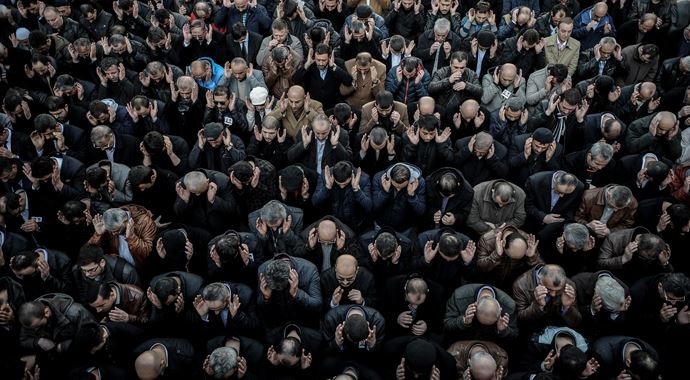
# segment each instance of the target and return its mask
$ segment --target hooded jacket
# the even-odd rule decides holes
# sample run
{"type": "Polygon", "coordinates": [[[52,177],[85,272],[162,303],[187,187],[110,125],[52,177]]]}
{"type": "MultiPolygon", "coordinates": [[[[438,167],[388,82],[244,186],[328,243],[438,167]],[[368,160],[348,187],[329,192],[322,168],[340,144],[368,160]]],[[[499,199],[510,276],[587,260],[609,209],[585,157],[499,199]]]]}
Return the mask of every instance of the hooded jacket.
{"type": "Polygon", "coordinates": [[[375,219],[378,226],[389,226],[393,228],[397,231],[403,231],[413,226],[415,219],[423,216],[426,210],[426,186],[424,178],[421,175],[421,170],[415,166],[405,163],[401,163],[390,166],[387,170],[378,173],[374,176],[372,189],[373,203],[373,212],[377,215],[375,219]],[[396,165],[403,165],[409,169],[410,175],[409,181],[419,181],[418,186],[413,196],[409,196],[407,190],[396,191],[392,183],[388,193],[384,190],[381,180],[384,175],[389,179],[391,171],[396,165]]]}

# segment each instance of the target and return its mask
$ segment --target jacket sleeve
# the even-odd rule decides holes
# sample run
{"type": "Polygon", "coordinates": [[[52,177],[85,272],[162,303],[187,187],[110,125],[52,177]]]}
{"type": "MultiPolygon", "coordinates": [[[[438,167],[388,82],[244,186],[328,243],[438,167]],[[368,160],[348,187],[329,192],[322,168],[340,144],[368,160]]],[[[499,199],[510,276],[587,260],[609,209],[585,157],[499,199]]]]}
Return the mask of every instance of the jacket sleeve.
{"type": "Polygon", "coordinates": [[[527,80],[526,97],[526,103],[531,106],[535,106],[543,99],[547,96],[547,94],[543,84],[539,84],[531,77],[527,80]]]}
{"type": "Polygon", "coordinates": [[[370,183],[368,179],[364,180],[363,178],[360,178],[360,191],[353,191],[355,198],[357,202],[363,209],[366,213],[370,213],[373,208],[373,203],[372,201],[370,183]]]}
{"type": "Polygon", "coordinates": [[[481,102],[483,104],[490,104],[500,91],[493,81],[493,75],[488,73],[483,77],[482,81],[483,95],[482,93],[481,102]]]}
{"type": "Polygon", "coordinates": [[[309,271],[308,277],[308,286],[306,290],[298,289],[295,301],[303,307],[312,312],[320,312],[322,308],[323,303],[319,278],[317,271],[314,269],[309,271]]]}
{"type": "Polygon", "coordinates": [[[639,128],[638,126],[639,120],[633,123],[637,125],[631,125],[626,136],[626,148],[628,152],[632,154],[636,153],[640,153],[648,149],[652,145],[655,143],[656,137],[651,135],[646,128],[639,128]]]}
{"type": "MultiPolygon", "coordinates": [[[[527,214],[531,220],[539,225],[543,225],[543,220],[547,213],[538,209],[533,201],[534,197],[539,195],[534,193],[532,184],[531,183],[531,179],[528,178],[525,187],[526,196],[525,203],[525,210],[527,214]]],[[[543,191],[547,191],[546,189],[542,189],[543,191]]]]}
{"type": "Polygon", "coordinates": [[[426,191],[425,182],[422,178],[418,178],[419,185],[415,193],[412,197],[407,196],[407,200],[411,207],[414,213],[418,216],[423,216],[426,209],[426,191]]]}
{"type": "Polygon", "coordinates": [[[467,225],[472,229],[479,234],[481,234],[488,231],[490,228],[481,218],[479,209],[481,200],[479,200],[476,195],[473,199],[471,208],[467,220],[467,225]]]}
{"type": "Polygon", "coordinates": [[[449,80],[449,78],[442,78],[439,74],[442,70],[437,70],[433,75],[428,87],[428,91],[431,96],[436,95],[445,91],[452,90],[452,85],[449,80]]]}
{"type": "Polygon", "coordinates": [[[481,99],[483,95],[483,88],[479,81],[478,74],[473,73],[467,78],[469,79],[465,82],[466,84],[465,91],[470,94],[471,97],[475,99],[481,99]]]}
{"type": "Polygon", "coordinates": [[[449,299],[446,304],[446,310],[444,318],[444,328],[447,333],[455,333],[466,330],[473,325],[464,325],[464,316],[465,310],[461,310],[456,297],[454,293],[449,299]]]}
{"type": "Polygon", "coordinates": [[[540,318],[546,314],[544,310],[541,309],[534,298],[533,294],[522,288],[520,279],[513,285],[513,292],[516,304],[517,316],[519,321],[532,321],[540,318]]]}

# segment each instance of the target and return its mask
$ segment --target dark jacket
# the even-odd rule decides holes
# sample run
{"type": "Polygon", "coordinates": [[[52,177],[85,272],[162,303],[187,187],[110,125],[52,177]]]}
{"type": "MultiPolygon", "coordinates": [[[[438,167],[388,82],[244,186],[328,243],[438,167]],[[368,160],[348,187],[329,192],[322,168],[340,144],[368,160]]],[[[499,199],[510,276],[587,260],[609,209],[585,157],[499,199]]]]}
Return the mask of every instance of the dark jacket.
{"type": "MultiPolygon", "coordinates": [[[[427,175],[436,169],[443,166],[451,165],[454,160],[454,155],[452,143],[449,137],[444,143],[438,143],[434,140],[427,143],[420,137],[416,145],[412,144],[406,134],[403,137],[403,160],[408,163],[415,165],[421,169],[422,173],[427,175]]],[[[436,129],[438,134],[442,133],[441,129],[436,129]]],[[[411,127],[419,130],[419,127],[411,127]]]]}
{"type": "Polygon", "coordinates": [[[428,96],[427,88],[430,81],[430,73],[425,69],[423,77],[419,84],[416,83],[416,77],[411,79],[406,77],[404,73],[403,73],[401,82],[398,82],[396,73],[398,66],[395,66],[388,71],[385,83],[385,89],[393,94],[395,100],[407,104],[418,101],[421,97],[428,96]]]}
{"type": "Polygon", "coordinates": [[[426,210],[426,185],[419,169],[413,165],[405,164],[411,172],[411,179],[419,181],[418,186],[413,196],[409,196],[407,190],[397,191],[394,189],[392,183],[388,192],[384,191],[381,179],[384,175],[389,176],[393,165],[385,171],[377,173],[373,178],[372,192],[373,202],[373,210],[377,215],[375,219],[379,226],[389,226],[393,228],[397,231],[403,231],[413,226],[414,219],[423,216],[426,210]]]}
{"type": "Polygon", "coordinates": [[[655,81],[662,91],[663,92],[667,92],[676,88],[680,88],[685,89],[690,83],[690,72],[683,72],[679,66],[680,58],[676,57],[677,58],[671,58],[663,61],[660,67],[655,81]]]}
{"type": "Polygon", "coordinates": [[[362,252],[367,256],[358,258],[359,264],[371,270],[377,280],[377,284],[380,290],[385,283],[385,279],[398,275],[405,274],[410,270],[414,246],[414,242],[404,235],[389,228],[385,227],[377,231],[370,231],[360,236],[360,243],[362,252]],[[397,263],[393,263],[392,258],[383,259],[379,254],[375,262],[369,253],[369,245],[374,244],[379,235],[386,232],[390,233],[395,236],[398,245],[401,252],[400,257],[397,263]]]}
{"type": "MultiPolygon", "coordinates": [[[[644,157],[646,153],[641,153],[622,157],[618,161],[618,170],[619,178],[616,183],[626,186],[632,191],[634,197],[640,202],[648,199],[659,198],[670,198],[671,194],[671,185],[660,190],[660,183],[655,181],[651,178],[647,178],[646,183],[641,188],[638,184],[638,172],[642,169],[644,157]]],[[[673,163],[668,160],[662,158],[658,161],[665,163],[669,168],[673,168],[673,163]]]]}
{"type": "Polygon", "coordinates": [[[590,185],[597,187],[604,186],[612,182],[610,180],[616,176],[616,160],[612,159],[603,169],[592,172],[588,171],[587,157],[589,153],[589,149],[585,149],[578,152],[571,153],[566,156],[564,162],[566,171],[573,174],[578,177],[579,180],[585,184],[585,188],[589,189],[590,185]]]}
{"type": "Polygon", "coordinates": [[[443,330],[443,306],[446,301],[444,291],[441,285],[432,280],[421,277],[418,273],[411,273],[408,275],[401,275],[390,278],[386,283],[383,295],[380,309],[384,312],[387,321],[391,321],[387,327],[387,333],[389,337],[399,336],[416,337],[411,330],[412,325],[420,321],[424,321],[427,326],[427,332],[422,335],[428,337],[443,330]],[[428,287],[424,302],[413,308],[408,300],[406,286],[413,278],[423,278],[428,287]],[[404,327],[397,322],[398,316],[404,312],[410,312],[413,318],[411,327],[404,327]]]}
{"type": "Polygon", "coordinates": [[[230,230],[213,238],[208,244],[209,256],[207,261],[209,281],[216,282],[227,280],[234,282],[247,284],[254,288],[257,282],[257,268],[266,260],[263,250],[257,238],[253,233],[247,232],[237,232],[230,230]],[[250,261],[245,265],[240,256],[230,257],[219,253],[221,265],[220,268],[210,259],[210,249],[217,249],[215,246],[220,239],[232,234],[237,234],[239,238],[239,245],[246,244],[250,255],[250,261]]]}
{"type": "Polygon", "coordinates": [[[448,228],[425,231],[417,237],[417,244],[414,257],[413,257],[411,269],[440,284],[444,290],[444,297],[448,296],[452,290],[462,285],[470,277],[475,273],[476,267],[474,258],[468,263],[464,263],[464,258],[458,253],[455,259],[449,260],[438,254],[429,262],[426,261],[423,252],[424,247],[428,241],[432,241],[437,246],[442,234],[447,233],[451,233],[455,235],[460,243],[461,248],[465,249],[470,240],[467,236],[461,233],[458,233],[448,228]]]}
{"type": "Polygon", "coordinates": [[[601,374],[606,378],[616,378],[621,372],[621,371],[628,368],[625,362],[624,354],[625,346],[629,343],[634,343],[638,345],[654,359],[658,363],[659,357],[655,349],[647,343],[639,339],[626,336],[606,336],[595,341],[591,346],[591,351],[596,360],[601,366],[601,374]]]}
{"type": "MultiPolygon", "coordinates": [[[[360,173],[359,191],[355,191],[350,184],[344,188],[334,184],[330,190],[325,187],[323,176],[318,177],[317,187],[312,198],[313,205],[318,208],[324,207],[324,212],[340,220],[345,224],[352,227],[355,231],[362,232],[365,226],[373,207],[370,178],[365,172],[360,173]]],[[[309,227],[304,231],[308,231],[309,227]]]]}
{"type": "Polygon", "coordinates": [[[600,61],[596,60],[593,48],[581,51],[578,63],[577,75],[578,79],[583,80],[589,79],[599,75],[604,75],[615,78],[624,72],[623,61],[619,61],[612,55],[607,59],[602,72],[600,72],[600,61]]]}
{"type": "Polygon", "coordinates": [[[550,115],[546,115],[546,111],[548,107],[549,99],[544,99],[538,104],[534,113],[530,113],[530,120],[528,126],[528,131],[533,131],[541,126],[549,129],[555,133],[559,125],[559,118],[564,117],[565,129],[560,139],[557,142],[563,145],[565,154],[575,151],[582,146],[582,135],[581,130],[584,123],[578,123],[574,110],[567,116],[562,114],[558,106],[554,112],[550,115]]]}
{"type": "Polygon", "coordinates": [[[529,221],[535,226],[544,226],[543,219],[547,214],[558,214],[567,221],[573,220],[575,212],[580,203],[581,198],[584,192],[585,188],[584,184],[578,180],[575,190],[570,194],[559,197],[553,208],[551,208],[551,193],[554,171],[544,171],[530,176],[527,180],[525,187],[526,198],[525,203],[525,209],[529,221]]]}
{"type": "Polygon", "coordinates": [[[323,169],[326,165],[333,167],[337,162],[350,159],[350,155],[348,151],[349,145],[349,138],[346,130],[340,128],[339,142],[335,147],[331,145],[330,139],[326,139],[324,143],[323,153],[321,161],[321,168],[317,168],[318,158],[317,159],[318,150],[316,137],[312,137],[312,140],[306,148],[304,146],[301,133],[298,133],[293,144],[287,152],[287,158],[289,162],[302,164],[308,168],[317,171],[323,169]]]}
{"type": "Polygon", "coordinates": [[[254,8],[247,6],[245,12],[241,12],[235,7],[228,8],[224,6],[220,7],[215,15],[214,24],[220,28],[224,28],[230,31],[232,25],[238,22],[243,22],[249,31],[256,33],[263,33],[269,29],[271,22],[271,20],[265,7],[257,4],[254,8]]]}
{"type": "Polygon", "coordinates": [[[667,266],[662,266],[658,260],[650,260],[643,258],[638,252],[634,253],[631,261],[623,264],[623,255],[628,244],[634,241],[637,236],[641,234],[650,233],[645,227],[637,227],[614,231],[606,237],[601,246],[598,261],[598,268],[610,271],[627,283],[631,283],[643,277],[673,272],[673,265],[669,263],[667,266]]]}
{"type": "Polygon", "coordinates": [[[438,226],[457,228],[465,224],[474,194],[473,186],[469,183],[460,170],[453,167],[443,167],[426,176],[426,183],[430,184],[427,190],[427,209],[425,218],[427,225],[434,225],[434,214],[440,210],[442,215],[446,213],[452,213],[455,217],[455,223],[452,225],[446,225],[441,221],[438,226]],[[455,175],[458,180],[458,184],[457,191],[454,196],[448,198],[447,204],[443,207],[444,196],[440,193],[438,184],[442,176],[447,173],[451,173],[455,175]]]}
{"type": "Polygon", "coordinates": [[[561,144],[557,143],[555,152],[549,161],[546,161],[546,151],[540,154],[532,151],[529,158],[525,158],[524,149],[527,139],[531,137],[531,133],[516,135],[512,142],[509,151],[509,159],[508,163],[511,182],[519,185],[523,187],[526,180],[531,176],[544,171],[555,171],[562,168],[563,148],[561,144]]]}
{"type": "MultiPolygon", "coordinates": [[[[165,305],[160,309],[154,306],[148,323],[146,329],[151,332],[151,335],[164,335],[179,337],[193,337],[196,333],[192,328],[198,326],[199,317],[193,306],[193,302],[195,298],[202,290],[202,286],[204,281],[202,277],[188,272],[176,271],[160,274],[151,280],[149,288],[154,290],[158,282],[164,278],[171,278],[179,280],[184,306],[180,313],[176,312],[174,304],[170,305],[165,305]]],[[[163,303],[165,300],[159,300],[163,303]]]]}
{"type": "Polygon", "coordinates": [[[217,191],[214,202],[210,204],[207,199],[207,193],[205,192],[197,196],[191,193],[188,202],[183,201],[178,195],[173,205],[176,215],[190,225],[207,229],[214,234],[219,234],[226,230],[231,224],[235,224],[232,219],[237,213],[235,201],[231,191],[228,176],[216,171],[210,170],[200,170],[214,183],[217,185],[217,191]]]}
{"type": "Polygon", "coordinates": [[[523,33],[519,33],[518,35],[505,39],[502,44],[501,57],[502,62],[511,63],[515,64],[519,73],[521,70],[523,78],[528,78],[532,72],[545,66],[545,56],[544,52],[536,53],[535,48],[527,49],[523,47],[518,51],[517,46],[518,40],[523,33]]]}
{"type": "Polygon", "coordinates": [[[86,302],[89,294],[103,283],[112,282],[116,282],[122,284],[130,284],[140,286],[140,282],[138,274],[134,266],[118,256],[106,255],[104,257],[106,264],[103,274],[98,279],[91,279],[84,276],[79,266],[75,264],[71,271],[76,296],[78,301],[86,302]]]}
{"type": "MultiPolygon", "coordinates": [[[[292,269],[296,270],[299,278],[297,296],[293,300],[286,289],[282,291],[273,291],[270,299],[266,300],[261,292],[257,290],[257,303],[259,314],[263,321],[266,328],[281,326],[288,321],[294,321],[312,326],[317,325],[316,317],[323,307],[323,302],[319,277],[316,266],[305,259],[289,256],[285,254],[277,257],[273,260],[279,260],[285,257],[290,261],[292,269]]],[[[265,275],[268,260],[258,268],[259,277],[265,275]]]]}
{"type": "Polygon", "coordinates": [[[256,222],[260,215],[261,210],[255,210],[248,215],[248,225],[250,230],[257,238],[267,259],[271,258],[280,253],[292,252],[303,243],[299,235],[303,228],[304,218],[304,214],[302,210],[296,207],[285,205],[287,216],[291,217],[291,226],[287,233],[283,233],[281,227],[274,231],[268,227],[267,236],[262,236],[256,228],[256,222]]]}
{"type": "Polygon", "coordinates": [[[345,357],[353,358],[359,354],[363,356],[370,356],[372,351],[375,352],[379,351],[382,343],[385,337],[385,318],[376,310],[366,306],[361,306],[343,305],[330,310],[325,315],[321,330],[323,335],[323,338],[326,343],[326,352],[339,353],[345,357]],[[368,350],[367,349],[358,347],[359,342],[351,342],[347,339],[344,340],[343,351],[338,347],[335,341],[335,332],[338,325],[345,321],[348,313],[353,306],[360,308],[364,311],[365,317],[372,329],[376,327],[376,343],[374,347],[368,350]]]}
{"type": "Polygon", "coordinates": [[[456,289],[447,301],[444,322],[445,333],[453,336],[450,341],[473,339],[479,339],[495,341],[516,338],[518,334],[518,327],[515,302],[507,293],[500,289],[484,284],[467,284],[456,289]],[[486,287],[490,288],[494,292],[496,301],[501,305],[501,315],[508,313],[510,321],[507,329],[501,332],[497,331],[495,324],[487,326],[480,324],[475,315],[473,323],[469,325],[465,325],[463,321],[466,309],[472,304],[478,301],[479,292],[486,287]]]}
{"type": "MultiPolygon", "coordinates": [[[[585,190],[582,199],[575,216],[576,221],[583,224],[586,224],[595,219],[600,219],[603,213],[605,206],[605,192],[609,187],[600,187],[598,188],[585,190]]],[[[613,232],[614,231],[632,227],[634,223],[634,216],[639,203],[633,198],[629,205],[622,209],[614,211],[607,223],[608,228],[613,232]]]]}
{"type": "Polygon", "coordinates": [[[311,98],[320,101],[325,109],[330,109],[338,103],[342,101],[343,98],[340,93],[340,85],[349,86],[352,84],[353,80],[352,76],[342,68],[336,65],[334,68],[327,68],[325,77],[321,79],[320,71],[316,64],[312,63],[308,69],[304,70],[304,65],[300,65],[293,75],[292,79],[294,83],[300,83],[306,92],[310,94],[311,98]]]}
{"type": "Polygon", "coordinates": [[[363,267],[358,268],[358,271],[354,280],[347,288],[343,288],[339,283],[336,277],[335,267],[332,267],[321,274],[321,286],[324,309],[328,310],[332,309],[332,296],[336,288],[341,287],[343,291],[339,305],[349,305],[356,304],[347,297],[351,289],[355,289],[360,291],[364,300],[361,305],[373,308],[378,307],[378,298],[373,274],[367,269],[363,267]]]}
{"type": "Polygon", "coordinates": [[[472,69],[466,68],[458,82],[464,81],[466,85],[465,89],[461,91],[457,91],[453,90],[454,83],[450,83],[449,78],[452,73],[450,66],[446,66],[440,68],[432,74],[432,77],[428,87],[428,93],[436,99],[437,104],[443,105],[447,109],[457,110],[458,106],[468,99],[474,99],[480,101],[483,91],[478,77],[472,69]]]}
{"type": "Polygon", "coordinates": [[[114,17],[112,14],[105,11],[97,11],[96,19],[93,23],[86,20],[86,17],[82,15],[79,21],[82,27],[86,32],[91,40],[99,41],[103,37],[107,37],[111,29],[114,24],[114,17]]]}
{"type": "Polygon", "coordinates": [[[591,310],[591,306],[592,300],[595,294],[595,287],[597,282],[601,276],[610,276],[624,289],[625,297],[629,296],[630,292],[627,285],[622,281],[606,271],[600,271],[596,272],[586,272],[580,273],[572,277],[572,281],[576,284],[577,294],[576,296],[578,307],[583,318],[583,323],[582,330],[589,336],[596,336],[609,335],[622,331],[627,318],[627,312],[619,313],[616,309],[615,314],[603,307],[598,313],[594,314],[591,310]]]}
{"type": "Polygon", "coordinates": [[[589,49],[595,46],[604,36],[616,37],[616,30],[613,18],[608,14],[603,17],[599,22],[596,28],[588,31],[586,27],[591,20],[590,12],[593,7],[589,7],[582,10],[578,15],[574,17],[574,25],[572,33],[572,37],[578,39],[581,44],[581,50],[589,49]],[[609,24],[611,28],[611,32],[607,34],[604,32],[605,24],[609,24]]]}
{"type": "Polygon", "coordinates": [[[401,6],[399,10],[391,9],[385,16],[385,22],[388,28],[390,35],[400,35],[406,38],[406,40],[412,40],[417,41],[420,34],[424,32],[425,28],[425,21],[424,7],[420,10],[419,14],[415,13],[414,6],[408,10],[401,6]]]}
{"type": "MultiPolygon", "coordinates": [[[[129,167],[133,167],[141,164],[143,160],[143,157],[139,148],[140,140],[133,136],[114,132],[115,146],[113,156],[113,161],[119,163],[123,164],[129,167]]],[[[102,150],[89,145],[86,155],[86,163],[91,164],[107,158],[106,152],[102,150]]]]}
{"type": "Polygon", "coordinates": [[[426,71],[431,74],[433,73],[433,68],[437,53],[438,55],[438,59],[436,67],[437,70],[441,68],[446,67],[450,64],[450,56],[453,51],[460,50],[460,45],[461,41],[458,35],[451,30],[445,41],[451,44],[451,53],[446,58],[446,54],[443,48],[443,42],[437,51],[433,54],[430,53],[431,46],[436,42],[435,38],[435,34],[433,30],[427,30],[420,35],[413,53],[414,56],[420,58],[426,71]]]}
{"type": "Polygon", "coordinates": [[[245,38],[245,48],[247,56],[242,55],[241,45],[233,40],[232,33],[228,33],[226,37],[226,47],[227,60],[232,60],[233,58],[240,57],[245,59],[248,63],[252,63],[255,67],[259,68],[256,58],[260,48],[263,38],[261,34],[252,31],[248,31],[248,42],[245,38]]]}
{"type": "Polygon", "coordinates": [[[470,183],[474,186],[484,181],[500,178],[505,178],[508,173],[508,166],[505,159],[508,153],[508,149],[498,141],[494,141],[495,152],[493,156],[488,159],[484,157],[480,159],[472,152],[469,149],[468,145],[471,138],[468,136],[457,140],[455,145],[456,151],[455,163],[457,168],[461,170],[470,183]]]}
{"type": "Polygon", "coordinates": [[[675,137],[670,140],[663,136],[652,136],[649,131],[649,127],[652,122],[655,115],[651,115],[646,117],[636,120],[629,125],[626,137],[626,148],[629,153],[640,153],[650,151],[655,152],[660,155],[669,160],[674,161],[681,156],[682,151],[681,144],[681,132],[677,133],[675,137]]]}
{"type": "Polygon", "coordinates": [[[61,345],[60,349],[64,352],[68,349],[71,344],[72,340],[81,326],[88,323],[97,323],[89,311],[80,304],[75,302],[71,297],[65,294],[57,293],[52,293],[41,297],[37,300],[50,309],[52,314],[48,324],[37,329],[21,328],[20,347],[35,352],[39,352],[43,351],[38,345],[39,338],[46,338],[53,341],[57,345],[61,345]]]}
{"type": "Polygon", "coordinates": [[[49,293],[57,293],[72,294],[71,269],[69,257],[60,251],[41,249],[35,251],[42,255],[45,253],[50,271],[47,278],[43,280],[38,270],[36,270],[33,276],[20,278],[15,275],[11,277],[22,286],[25,295],[27,299],[35,299],[49,293]]]}
{"type": "Polygon", "coordinates": [[[362,252],[355,232],[345,223],[330,214],[309,225],[302,231],[301,236],[305,244],[294,251],[293,255],[298,255],[310,261],[316,265],[320,274],[334,266],[336,261],[339,256],[346,254],[352,255],[359,260],[365,259],[368,255],[367,252],[362,252]],[[327,220],[332,221],[336,226],[338,233],[341,231],[345,234],[345,243],[342,249],[338,249],[336,244],[331,244],[332,249],[330,253],[330,259],[327,267],[324,262],[324,248],[320,242],[317,242],[313,249],[310,248],[308,242],[311,229],[318,229],[319,224],[327,220]]]}

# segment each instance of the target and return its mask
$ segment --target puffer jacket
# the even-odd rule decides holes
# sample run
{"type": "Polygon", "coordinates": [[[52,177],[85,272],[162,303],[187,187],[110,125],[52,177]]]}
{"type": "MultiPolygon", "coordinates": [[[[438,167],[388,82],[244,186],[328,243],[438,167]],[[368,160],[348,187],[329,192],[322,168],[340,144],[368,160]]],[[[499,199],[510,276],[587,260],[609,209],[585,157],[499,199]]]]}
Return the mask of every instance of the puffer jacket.
{"type": "Polygon", "coordinates": [[[34,351],[43,351],[38,345],[39,338],[45,338],[53,341],[56,345],[60,345],[62,352],[68,349],[73,338],[82,325],[89,323],[97,323],[89,311],[80,304],[75,302],[71,296],[60,293],[51,293],[36,299],[50,309],[52,314],[49,323],[37,329],[29,329],[22,327],[20,335],[20,347],[26,349],[34,351]]]}
{"type": "Polygon", "coordinates": [[[421,82],[418,85],[415,81],[415,78],[410,79],[406,78],[404,74],[402,79],[399,83],[396,76],[398,66],[396,66],[391,68],[388,72],[385,84],[385,89],[393,94],[395,100],[407,104],[418,101],[422,97],[429,95],[427,89],[430,82],[430,74],[424,69],[424,75],[421,82]]]}

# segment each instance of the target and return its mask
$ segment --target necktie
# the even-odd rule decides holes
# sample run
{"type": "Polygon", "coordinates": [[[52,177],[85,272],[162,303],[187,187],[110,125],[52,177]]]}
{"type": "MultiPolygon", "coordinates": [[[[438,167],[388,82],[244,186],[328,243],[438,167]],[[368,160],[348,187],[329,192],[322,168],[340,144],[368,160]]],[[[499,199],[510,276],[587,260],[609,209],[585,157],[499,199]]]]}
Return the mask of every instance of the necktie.
{"type": "Polygon", "coordinates": [[[247,59],[247,53],[245,45],[245,42],[242,42],[241,45],[241,49],[242,59],[243,57],[246,61],[247,59]]]}
{"type": "Polygon", "coordinates": [[[433,74],[437,69],[439,59],[439,55],[441,50],[441,47],[438,48],[436,52],[431,74],[433,74]]]}

